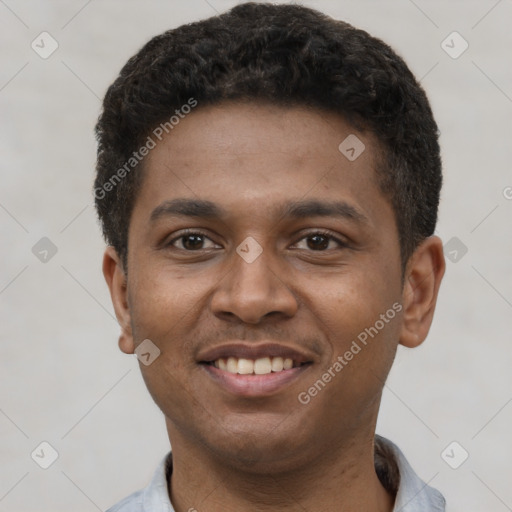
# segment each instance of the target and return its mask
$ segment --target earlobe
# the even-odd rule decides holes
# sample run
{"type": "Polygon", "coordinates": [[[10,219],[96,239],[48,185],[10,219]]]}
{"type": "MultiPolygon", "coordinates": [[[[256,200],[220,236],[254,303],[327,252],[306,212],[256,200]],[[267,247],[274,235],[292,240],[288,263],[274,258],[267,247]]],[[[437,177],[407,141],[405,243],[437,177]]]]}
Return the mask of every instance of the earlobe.
{"type": "Polygon", "coordinates": [[[113,247],[109,246],[105,251],[103,261],[103,274],[109,288],[112,301],[117,319],[121,329],[121,333],[119,337],[119,346],[120,350],[127,354],[133,354],[135,348],[132,334],[130,313],[127,298],[127,290],[126,275],[121,260],[119,256],[113,247]]]}
{"type": "Polygon", "coordinates": [[[432,321],[440,286],[445,270],[445,262],[442,241],[438,236],[430,236],[422,242],[411,257],[407,266],[404,283],[402,302],[404,307],[402,328],[399,343],[407,347],[413,348],[421,344],[425,339],[429,331],[432,321]]]}

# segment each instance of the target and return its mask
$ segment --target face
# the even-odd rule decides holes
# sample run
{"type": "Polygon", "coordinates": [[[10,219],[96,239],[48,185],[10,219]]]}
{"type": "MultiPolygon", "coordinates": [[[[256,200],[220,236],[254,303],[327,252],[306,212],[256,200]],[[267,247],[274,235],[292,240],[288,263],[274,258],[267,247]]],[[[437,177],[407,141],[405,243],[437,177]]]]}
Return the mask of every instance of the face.
{"type": "Polygon", "coordinates": [[[371,134],[358,132],[336,115],[294,107],[286,109],[268,105],[231,103],[196,109],[150,152],[145,161],[144,178],[130,222],[127,282],[113,249],[107,251],[104,267],[123,331],[119,346],[129,354],[144,340],[151,340],[161,353],[150,365],[140,365],[148,390],[165,415],[172,445],[186,442],[234,465],[252,462],[255,468],[292,465],[300,458],[333,451],[373,432],[383,384],[391,365],[403,328],[404,291],[401,285],[400,251],[394,213],[378,187],[375,172],[377,144],[371,134]],[[338,147],[350,135],[356,135],[366,147],[353,162],[338,147]]]}

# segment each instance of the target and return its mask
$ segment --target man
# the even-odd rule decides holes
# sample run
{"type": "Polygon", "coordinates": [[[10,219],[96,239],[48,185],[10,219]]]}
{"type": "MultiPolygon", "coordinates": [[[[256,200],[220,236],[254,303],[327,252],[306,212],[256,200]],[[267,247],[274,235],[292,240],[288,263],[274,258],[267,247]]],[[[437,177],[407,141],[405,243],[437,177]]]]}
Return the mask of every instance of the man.
{"type": "Polygon", "coordinates": [[[426,95],[402,60],[385,43],[347,24],[301,6],[246,3],[222,15],[172,30],[152,39],[126,64],[106,95],[97,128],[99,147],[94,197],[108,245],[102,266],[121,329],[119,345],[123,353],[136,353],[148,390],[164,414],[172,451],[162,461],[149,486],[110,508],[110,512],[217,511],[443,511],[444,498],[417,477],[396,445],[374,434],[382,390],[399,344],[412,348],[422,343],[429,331],[445,266],[441,240],[434,235],[442,177],[437,128],[426,95]]]}

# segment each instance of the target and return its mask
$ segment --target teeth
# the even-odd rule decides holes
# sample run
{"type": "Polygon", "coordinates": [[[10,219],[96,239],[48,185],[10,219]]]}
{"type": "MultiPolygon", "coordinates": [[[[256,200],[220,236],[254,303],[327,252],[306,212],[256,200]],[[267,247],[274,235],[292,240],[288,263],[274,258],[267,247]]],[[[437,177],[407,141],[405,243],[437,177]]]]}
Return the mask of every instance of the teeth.
{"type": "Polygon", "coordinates": [[[273,372],[277,372],[293,368],[294,364],[293,360],[290,358],[274,357],[265,357],[254,360],[242,358],[229,357],[230,358],[221,358],[213,362],[215,367],[230,373],[248,375],[253,374],[260,375],[269,374],[273,372]]]}
{"type": "Polygon", "coordinates": [[[271,368],[273,372],[275,372],[282,371],[284,368],[284,363],[283,358],[279,357],[274,357],[276,358],[272,358],[271,364],[271,368]]]}
{"type": "Polygon", "coordinates": [[[257,375],[269,374],[272,370],[271,361],[269,357],[265,357],[267,358],[263,358],[257,359],[254,363],[254,373],[257,375]]]}
{"type": "Polygon", "coordinates": [[[227,360],[226,370],[230,373],[238,373],[238,361],[237,359],[233,357],[229,357],[227,360]]]}
{"type": "Polygon", "coordinates": [[[240,358],[238,361],[238,373],[241,374],[252,374],[254,371],[254,363],[252,360],[240,358]]]}

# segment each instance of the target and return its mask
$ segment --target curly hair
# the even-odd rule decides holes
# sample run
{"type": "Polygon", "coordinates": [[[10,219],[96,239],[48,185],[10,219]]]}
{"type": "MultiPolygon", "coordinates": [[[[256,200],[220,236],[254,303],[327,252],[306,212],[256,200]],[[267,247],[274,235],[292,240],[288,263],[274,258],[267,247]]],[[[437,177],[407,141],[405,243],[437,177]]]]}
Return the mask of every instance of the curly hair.
{"type": "Polygon", "coordinates": [[[426,94],[405,63],[387,44],[364,31],[312,9],[297,5],[278,5],[250,2],[235,7],[226,13],[170,30],[151,39],[123,67],[118,77],[108,89],[103,102],[103,108],[95,129],[98,143],[95,189],[95,202],[106,241],[115,248],[126,268],[129,224],[135,200],[142,181],[143,162],[134,161],[134,152],[148,140],[154,129],[188,104],[195,106],[218,104],[229,100],[260,101],[280,106],[306,106],[339,114],[356,129],[373,133],[377,138],[381,155],[375,169],[380,189],[393,208],[399,238],[402,270],[419,243],[434,232],[442,182],[439,134],[426,94]],[[125,166],[131,160],[135,173],[125,166]]]}

